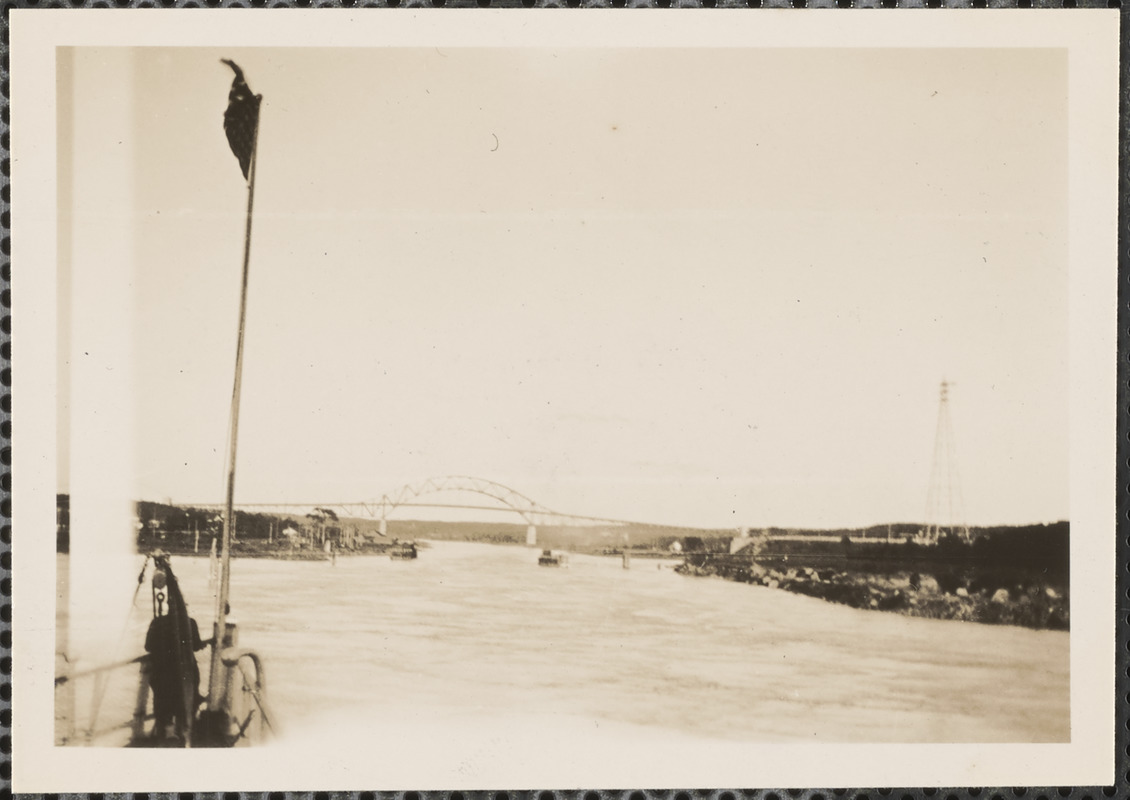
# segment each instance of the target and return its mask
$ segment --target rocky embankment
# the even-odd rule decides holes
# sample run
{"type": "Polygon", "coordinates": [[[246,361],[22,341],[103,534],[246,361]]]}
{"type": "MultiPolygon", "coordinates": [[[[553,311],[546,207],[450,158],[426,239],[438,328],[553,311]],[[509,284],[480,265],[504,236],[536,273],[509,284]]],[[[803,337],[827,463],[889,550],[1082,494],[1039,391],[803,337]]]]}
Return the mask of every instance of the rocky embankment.
{"type": "Polygon", "coordinates": [[[953,591],[945,591],[931,574],[907,572],[884,574],[810,568],[773,569],[754,563],[720,557],[697,564],[685,563],[675,569],[682,574],[701,576],[718,576],[731,580],[785,590],[859,608],[898,612],[912,616],[1014,625],[1040,629],[1068,630],[1069,626],[1069,603],[1065,592],[1035,580],[1019,584],[974,590],[964,586],[953,587],[953,591]]]}

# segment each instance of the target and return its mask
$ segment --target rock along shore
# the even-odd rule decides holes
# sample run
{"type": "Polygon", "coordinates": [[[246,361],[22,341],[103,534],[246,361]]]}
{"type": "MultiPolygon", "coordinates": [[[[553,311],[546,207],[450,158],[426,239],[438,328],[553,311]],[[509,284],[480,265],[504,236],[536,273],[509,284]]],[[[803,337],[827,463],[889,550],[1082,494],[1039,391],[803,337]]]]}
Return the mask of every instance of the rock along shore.
{"type": "Polygon", "coordinates": [[[1069,630],[1069,604],[1066,592],[1034,579],[1009,586],[983,587],[947,586],[945,591],[934,576],[924,572],[894,572],[886,574],[805,567],[781,569],[767,567],[750,560],[719,555],[687,562],[675,568],[678,573],[696,576],[716,576],[731,580],[789,591],[857,608],[896,612],[912,616],[1021,626],[1039,629],[1069,630]]]}

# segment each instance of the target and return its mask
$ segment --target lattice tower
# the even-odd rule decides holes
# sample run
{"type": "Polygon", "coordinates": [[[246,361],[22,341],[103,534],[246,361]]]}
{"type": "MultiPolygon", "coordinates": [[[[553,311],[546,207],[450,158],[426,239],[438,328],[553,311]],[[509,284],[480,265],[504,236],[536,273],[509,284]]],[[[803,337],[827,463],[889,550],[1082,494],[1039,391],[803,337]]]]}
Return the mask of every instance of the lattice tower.
{"type": "Polygon", "coordinates": [[[923,536],[927,543],[937,543],[943,534],[954,534],[967,542],[970,538],[970,531],[966,522],[963,499],[957,465],[955,442],[949,408],[949,391],[955,384],[943,380],[940,386],[940,398],[935,441],[927,499],[926,526],[923,536]]]}

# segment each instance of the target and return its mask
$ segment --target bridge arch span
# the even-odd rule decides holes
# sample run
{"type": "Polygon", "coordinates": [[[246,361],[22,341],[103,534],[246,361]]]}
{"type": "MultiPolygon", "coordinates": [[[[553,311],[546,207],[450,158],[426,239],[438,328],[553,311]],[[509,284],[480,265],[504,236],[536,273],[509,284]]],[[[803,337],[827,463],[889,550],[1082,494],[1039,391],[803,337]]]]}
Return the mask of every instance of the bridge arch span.
{"type": "MultiPolygon", "coordinates": [[[[414,501],[424,495],[450,491],[475,493],[492,499],[501,504],[500,510],[508,509],[519,514],[527,524],[526,545],[534,545],[537,540],[537,517],[558,517],[563,516],[540,504],[523,494],[501,483],[487,479],[461,475],[428,478],[418,483],[403,486],[392,495],[383,495],[378,504],[380,511],[380,535],[386,535],[388,513],[400,506],[431,505],[414,501]]],[[[470,508],[466,505],[457,507],[470,508]]]]}
{"type": "MultiPolygon", "coordinates": [[[[497,481],[465,475],[449,475],[430,478],[403,486],[390,494],[385,494],[376,499],[337,502],[333,501],[306,502],[236,503],[238,509],[261,513],[294,514],[296,509],[313,508],[332,509],[345,516],[362,516],[380,520],[383,536],[388,513],[399,507],[438,507],[509,511],[519,514],[531,528],[539,524],[598,524],[620,526],[626,525],[652,527],[667,530],[697,531],[702,529],[683,526],[658,524],[556,511],[497,481]],[[499,506],[482,506],[417,502],[422,496],[446,491],[475,493],[493,499],[499,506]]],[[[186,507],[222,510],[223,504],[194,502],[176,504],[186,507]]]]}
{"type": "Polygon", "coordinates": [[[417,483],[405,485],[391,495],[385,493],[376,505],[380,506],[382,519],[390,511],[402,505],[412,505],[414,500],[424,495],[452,491],[475,493],[493,499],[506,508],[520,514],[528,524],[534,524],[537,517],[542,515],[555,516],[560,515],[519,492],[503,484],[488,479],[459,475],[446,476],[429,478],[417,483]]]}

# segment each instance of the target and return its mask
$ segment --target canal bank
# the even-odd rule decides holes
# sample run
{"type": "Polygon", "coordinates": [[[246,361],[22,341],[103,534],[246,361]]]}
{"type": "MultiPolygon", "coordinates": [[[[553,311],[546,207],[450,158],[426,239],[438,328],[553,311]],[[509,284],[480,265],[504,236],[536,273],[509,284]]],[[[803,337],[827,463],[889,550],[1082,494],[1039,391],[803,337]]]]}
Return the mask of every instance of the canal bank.
{"type": "Polygon", "coordinates": [[[712,576],[791,592],[861,609],[889,611],[917,617],[1022,626],[1035,629],[1070,630],[1070,608],[1066,557],[1058,553],[1067,547],[1066,528],[1061,536],[1052,531],[1045,542],[1021,541],[944,542],[937,546],[922,546],[910,541],[898,544],[854,542],[850,539],[818,541],[761,540],[734,553],[689,553],[676,571],[690,576],[712,576]]]}

